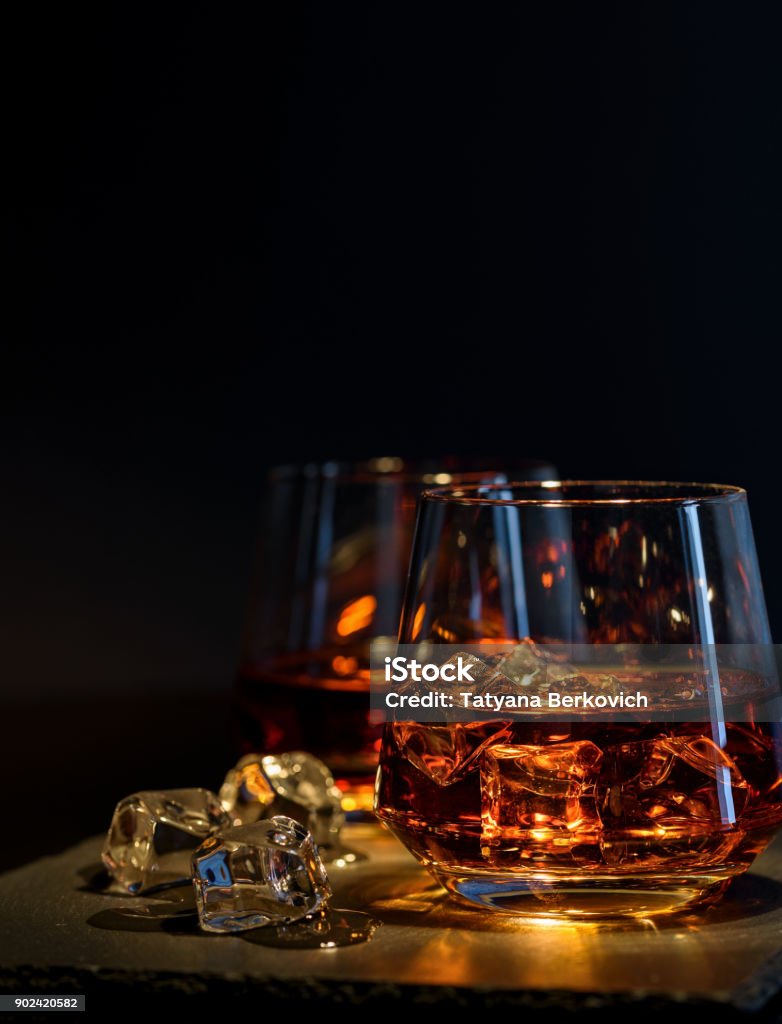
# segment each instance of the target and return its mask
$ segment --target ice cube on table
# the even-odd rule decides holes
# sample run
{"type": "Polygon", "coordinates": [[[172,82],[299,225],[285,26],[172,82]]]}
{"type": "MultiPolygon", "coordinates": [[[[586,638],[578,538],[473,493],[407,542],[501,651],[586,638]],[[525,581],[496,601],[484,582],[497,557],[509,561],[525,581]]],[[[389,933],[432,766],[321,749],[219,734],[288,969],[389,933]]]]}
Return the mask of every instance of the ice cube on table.
{"type": "Polygon", "coordinates": [[[238,932],[271,924],[287,924],[308,916],[326,905],[331,893],[327,876],[312,836],[302,824],[286,816],[275,816],[270,819],[227,829],[207,839],[192,855],[192,876],[201,927],[208,932],[227,933],[238,932]]]}
{"type": "Polygon", "coordinates": [[[217,795],[201,787],[160,791],[144,791],[129,795],[117,804],[101,855],[103,863],[116,885],[130,894],[136,894],[157,886],[187,880],[190,876],[190,858],[193,851],[212,833],[221,828],[230,826],[231,820],[222,807],[217,795]]]}
{"type": "Polygon", "coordinates": [[[275,755],[247,754],[227,774],[220,792],[222,804],[236,826],[251,824],[261,819],[281,815],[297,820],[307,828],[316,844],[327,847],[337,847],[344,818],[340,793],[327,766],[314,756],[301,750],[275,755]]]}
{"type": "Polygon", "coordinates": [[[552,840],[564,846],[584,841],[584,833],[594,832],[597,822],[594,806],[594,786],[601,757],[601,750],[592,741],[576,741],[542,746],[498,744],[485,751],[481,765],[482,839],[490,844],[502,839],[526,839],[536,844],[552,840]]]}

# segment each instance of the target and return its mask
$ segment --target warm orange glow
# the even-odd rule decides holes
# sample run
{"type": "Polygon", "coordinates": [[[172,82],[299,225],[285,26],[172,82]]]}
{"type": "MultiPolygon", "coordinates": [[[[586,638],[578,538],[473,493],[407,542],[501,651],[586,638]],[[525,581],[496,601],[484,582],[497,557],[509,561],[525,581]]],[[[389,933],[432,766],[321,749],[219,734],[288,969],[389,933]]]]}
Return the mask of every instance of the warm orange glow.
{"type": "Polygon", "coordinates": [[[560,579],[564,579],[566,575],[566,568],[564,565],[560,565],[558,569],[558,574],[560,579]]]}
{"type": "Polygon", "coordinates": [[[421,631],[426,610],[426,603],[421,603],[415,614],[413,625],[412,639],[416,639],[421,631]]]}
{"type": "Polygon", "coordinates": [[[345,637],[371,625],[377,605],[377,599],[372,595],[365,595],[348,604],[342,611],[336,628],[338,635],[345,637]]]}
{"type": "Polygon", "coordinates": [[[552,562],[558,561],[559,553],[557,549],[554,544],[549,544],[547,551],[548,560],[552,562]]]}
{"type": "Polygon", "coordinates": [[[241,770],[241,784],[251,796],[256,797],[261,804],[265,805],[271,802],[274,797],[274,793],[270,785],[265,778],[257,764],[251,764],[241,770]]]}
{"type": "Polygon", "coordinates": [[[358,660],[352,657],[337,655],[332,662],[332,667],[335,673],[340,676],[346,676],[355,674],[358,669],[358,660]]]}
{"type": "Polygon", "coordinates": [[[349,780],[337,778],[335,782],[337,786],[342,792],[342,808],[347,813],[354,811],[371,812],[373,808],[374,798],[374,784],[355,784],[349,780]]]}
{"type": "Polygon", "coordinates": [[[541,583],[545,589],[550,589],[553,585],[554,581],[554,577],[553,573],[548,571],[541,574],[541,583]]]}
{"type": "MultiPolygon", "coordinates": [[[[448,643],[454,643],[458,642],[458,636],[456,633],[445,628],[440,625],[434,625],[431,631],[448,643]]],[[[420,623],[418,627],[420,629],[420,623]]]]}

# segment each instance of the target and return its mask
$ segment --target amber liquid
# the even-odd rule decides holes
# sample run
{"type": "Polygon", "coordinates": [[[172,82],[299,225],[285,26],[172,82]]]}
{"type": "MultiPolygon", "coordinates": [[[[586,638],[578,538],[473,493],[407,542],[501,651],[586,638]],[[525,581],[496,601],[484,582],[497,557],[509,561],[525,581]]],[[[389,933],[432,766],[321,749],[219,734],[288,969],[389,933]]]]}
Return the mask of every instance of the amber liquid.
{"type": "Polygon", "coordinates": [[[658,875],[667,886],[676,874],[713,871],[717,880],[741,873],[765,846],[782,820],[782,732],[778,723],[740,721],[726,723],[724,746],[708,722],[656,723],[610,721],[610,713],[605,720],[537,722],[518,718],[513,722],[454,723],[449,725],[396,723],[385,726],[376,813],[447,886],[450,874],[531,875],[546,883],[559,877],[658,875]]]}
{"type": "Polygon", "coordinates": [[[283,655],[256,666],[246,667],[238,674],[235,690],[234,721],[238,744],[243,752],[258,751],[273,753],[303,749],[318,756],[331,768],[337,784],[345,795],[345,811],[371,812],[376,771],[381,739],[381,726],[369,723],[369,673],[368,652],[362,648],[339,647],[334,649],[283,655]]]}

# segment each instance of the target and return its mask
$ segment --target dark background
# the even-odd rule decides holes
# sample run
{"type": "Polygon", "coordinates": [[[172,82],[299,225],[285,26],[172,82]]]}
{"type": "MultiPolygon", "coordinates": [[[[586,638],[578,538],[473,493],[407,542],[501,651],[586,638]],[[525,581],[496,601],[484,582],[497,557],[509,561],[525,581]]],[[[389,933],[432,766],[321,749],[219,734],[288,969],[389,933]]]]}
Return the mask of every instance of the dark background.
{"type": "Polygon", "coordinates": [[[778,20],[766,11],[709,4],[452,6],[350,6],[295,2],[232,10],[206,4],[28,6],[6,30],[6,223],[10,226],[9,341],[3,356],[2,636],[6,772],[52,797],[54,824],[3,851],[11,863],[105,825],[113,798],[145,785],[192,783],[195,764],[213,786],[227,757],[224,725],[265,467],[279,461],[441,451],[547,457],[567,476],[718,480],[748,487],[772,624],[782,623],[776,356],[779,339],[781,120],[778,20]]]}

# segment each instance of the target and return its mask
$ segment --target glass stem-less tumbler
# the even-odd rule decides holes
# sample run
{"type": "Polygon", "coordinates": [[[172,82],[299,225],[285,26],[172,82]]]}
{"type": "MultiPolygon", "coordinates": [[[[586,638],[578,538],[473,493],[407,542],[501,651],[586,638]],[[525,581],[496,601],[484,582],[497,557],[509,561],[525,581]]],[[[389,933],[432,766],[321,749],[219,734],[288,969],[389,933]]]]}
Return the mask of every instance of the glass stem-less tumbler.
{"type": "Polygon", "coordinates": [[[764,602],[745,493],[740,488],[693,484],[547,482],[432,490],[421,503],[399,640],[406,645],[465,645],[473,653],[488,641],[516,645],[518,692],[533,692],[543,677],[540,665],[554,666],[545,683],[588,695],[608,686],[660,695],[669,717],[611,711],[477,715],[475,721],[395,721],[385,726],[376,798],[376,813],[450,892],[480,906],[538,917],[588,917],[662,914],[716,899],[767,844],[782,820],[779,722],[767,710],[769,693],[778,694],[764,602]],[[561,644],[581,645],[595,655],[620,655],[620,668],[571,672],[547,654],[561,644]],[[717,647],[753,653],[752,666],[721,671],[716,660],[717,647]]]}
{"type": "MultiPolygon", "coordinates": [[[[240,749],[265,753],[304,750],[324,759],[344,793],[345,811],[370,811],[381,730],[369,717],[369,646],[372,639],[397,636],[418,498],[426,487],[456,483],[507,481],[501,460],[444,458],[410,463],[395,456],[351,464],[334,463],[278,468],[270,473],[259,534],[259,547],[235,692],[235,721],[240,749]]],[[[524,479],[551,479],[556,473],[546,462],[513,460],[510,467],[524,479]]]]}

